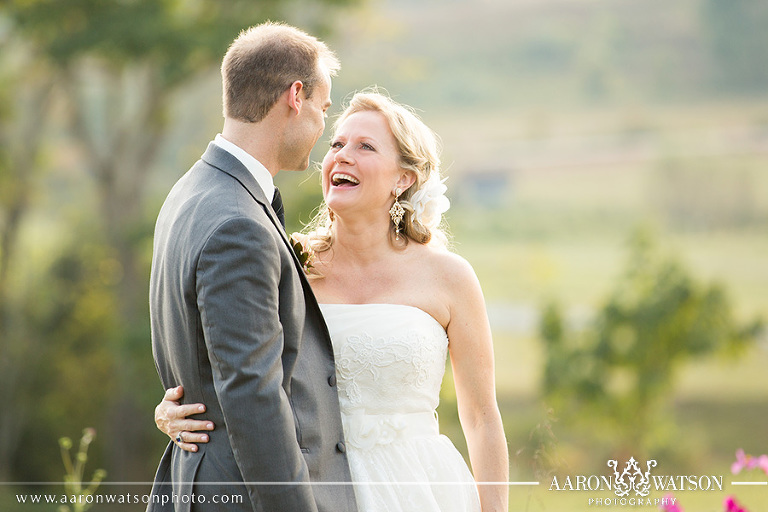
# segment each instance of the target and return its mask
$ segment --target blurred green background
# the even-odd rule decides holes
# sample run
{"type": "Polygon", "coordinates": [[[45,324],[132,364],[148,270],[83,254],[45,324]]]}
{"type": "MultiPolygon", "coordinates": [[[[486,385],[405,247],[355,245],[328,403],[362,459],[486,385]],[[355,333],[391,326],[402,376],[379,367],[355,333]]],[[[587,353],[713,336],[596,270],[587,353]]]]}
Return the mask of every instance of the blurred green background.
{"type": "MultiPolygon", "coordinates": [[[[768,4],[759,0],[370,0],[280,1],[211,0],[21,0],[0,2],[0,392],[0,509],[20,510],[15,493],[61,492],[61,488],[14,483],[62,481],[64,472],[57,440],[64,435],[78,440],[84,427],[96,429],[85,474],[104,467],[107,482],[150,481],[167,439],[155,429],[151,414],[162,393],[151,356],[146,298],[154,218],[170,186],[197,158],[221,127],[218,62],[238,30],[268,18],[285,20],[322,37],[339,55],[343,68],[333,87],[334,114],[353,91],[375,84],[414,108],[442,138],[444,167],[452,203],[448,216],[455,251],[471,261],[483,286],[494,334],[498,396],[508,437],[512,481],[542,481],[539,487],[510,487],[510,510],[587,510],[586,494],[548,492],[552,475],[607,474],[607,459],[658,459],[658,474],[724,475],[727,484],[737,448],[756,455],[768,452],[768,337],[761,323],[768,311],[768,4]]],[[[289,230],[299,230],[320,201],[318,173],[277,175],[288,209],[289,230]]],[[[768,487],[744,487],[719,493],[683,492],[677,496],[686,510],[721,510],[724,494],[735,493],[750,511],[768,510],[768,487]]],[[[449,374],[442,390],[441,427],[465,451],[449,374]]],[[[316,162],[324,154],[327,136],[312,153],[316,162]]],[[[114,508],[141,511],[142,505],[114,508]]]]}

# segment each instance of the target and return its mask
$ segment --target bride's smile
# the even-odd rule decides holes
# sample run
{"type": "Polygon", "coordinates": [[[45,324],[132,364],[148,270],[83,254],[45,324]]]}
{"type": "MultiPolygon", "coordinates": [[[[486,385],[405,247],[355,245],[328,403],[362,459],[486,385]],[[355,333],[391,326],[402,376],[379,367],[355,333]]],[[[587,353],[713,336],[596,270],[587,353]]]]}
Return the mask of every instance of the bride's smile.
{"type": "Polygon", "coordinates": [[[359,180],[352,175],[340,172],[336,172],[331,175],[331,180],[332,186],[337,187],[353,187],[359,184],[359,180]]]}

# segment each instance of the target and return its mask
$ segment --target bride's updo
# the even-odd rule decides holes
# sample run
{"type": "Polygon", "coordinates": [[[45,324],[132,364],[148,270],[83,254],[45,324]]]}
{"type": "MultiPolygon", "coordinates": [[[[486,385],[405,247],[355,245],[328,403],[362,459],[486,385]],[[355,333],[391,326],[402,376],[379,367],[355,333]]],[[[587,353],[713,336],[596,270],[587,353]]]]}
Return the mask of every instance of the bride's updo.
{"type": "MultiPolygon", "coordinates": [[[[355,113],[367,111],[379,112],[384,116],[397,144],[401,169],[414,172],[416,179],[413,185],[401,193],[399,200],[405,211],[400,227],[401,240],[412,240],[423,245],[435,240],[444,244],[446,240],[445,231],[441,228],[443,214],[448,208],[450,203],[444,194],[446,189],[440,177],[439,141],[435,133],[425,125],[410,107],[398,103],[376,89],[372,88],[356,93],[350,101],[348,106],[333,125],[334,133],[348,117],[355,113]]],[[[313,250],[322,252],[330,248],[333,243],[331,227],[333,214],[324,203],[318,215],[310,224],[309,240],[313,250]]],[[[396,239],[394,223],[389,223],[391,240],[396,239]]]]}

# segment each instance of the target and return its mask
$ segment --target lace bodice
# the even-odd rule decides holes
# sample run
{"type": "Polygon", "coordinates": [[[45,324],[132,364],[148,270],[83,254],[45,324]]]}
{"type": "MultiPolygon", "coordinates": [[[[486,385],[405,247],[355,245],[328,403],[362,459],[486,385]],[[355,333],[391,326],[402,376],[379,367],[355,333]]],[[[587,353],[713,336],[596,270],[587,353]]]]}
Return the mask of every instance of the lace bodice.
{"type": "Polygon", "coordinates": [[[322,304],[321,308],[329,328],[333,344],[342,414],[350,415],[358,413],[371,414],[403,414],[425,412],[432,413],[438,405],[440,387],[444,375],[448,344],[446,332],[436,320],[423,310],[410,306],[390,304],[322,304]]]}
{"type": "Polygon", "coordinates": [[[442,326],[425,311],[411,306],[387,304],[322,304],[321,308],[329,328],[334,350],[341,414],[353,482],[376,484],[354,486],[360,512],[480,512],[480,504],[474,480],[464,460],[447,437],[440,435],[435,411],[444,374],[448,347],[448,337],[442,326]]]}

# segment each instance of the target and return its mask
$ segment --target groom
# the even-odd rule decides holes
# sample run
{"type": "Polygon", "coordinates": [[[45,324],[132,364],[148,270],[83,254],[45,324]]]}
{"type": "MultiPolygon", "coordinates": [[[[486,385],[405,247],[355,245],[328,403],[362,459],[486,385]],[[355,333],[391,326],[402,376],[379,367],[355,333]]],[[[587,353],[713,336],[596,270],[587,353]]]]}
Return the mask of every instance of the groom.
{"type": "Polygon", "coordinates": [[[148,510],[232,510],[273,512],[356,511],[352,486],[322,484],[351,481],[340,417],[332,350],[328,332],[318,306],[284,232],[280,195],[272,181],[279,170],[306,170],[311,150],[323,131],[330,100],[331,78],[339,68],[338,60],[325,44],[297,29],[281,24],[267,23],[244,31],[231,45],[222,62],[224,127],[200,159],[174,186],[161,209],[156,226],[150,288],[152,344],[157,369],[165,389],[183,384],[185,401],[207,403],[206,417],[218,426],[197,452],[187,452],[170,442],[159,465],[148,510]]]}

